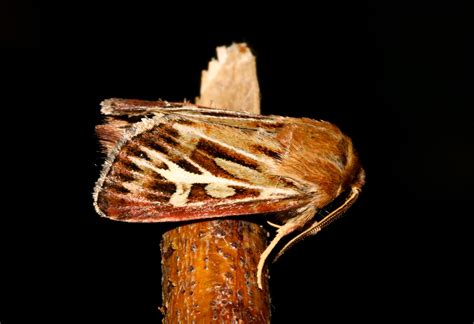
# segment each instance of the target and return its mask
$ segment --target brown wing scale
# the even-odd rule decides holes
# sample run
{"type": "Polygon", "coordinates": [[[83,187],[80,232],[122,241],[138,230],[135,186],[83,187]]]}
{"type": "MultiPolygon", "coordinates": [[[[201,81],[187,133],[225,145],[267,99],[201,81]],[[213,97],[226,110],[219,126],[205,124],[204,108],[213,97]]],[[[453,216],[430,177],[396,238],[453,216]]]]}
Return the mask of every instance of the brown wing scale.
{"type": "Polygon", "coordinates": [[[137,222],[153,222],[178,221],[214,217],[282,211],[296,208],[309,203],[309,197],[300,184],[272,173],[279,157],[285,153],[285,148],[277,139],[280,133],[277,127],[262,129],[260,124],[252,128],[250,124],[259,121],[249,120],[245,128],[213,122],[204,122],[191,116],[185,116],[177,113],[158,116],[139,123],[125,136],[126,140],[119,144],[109,157],[96,189],[95,197],[97,210],[104,216],[119,220],[137,222]],[[144,128],[140,123],[148,125],[144,128]]]}

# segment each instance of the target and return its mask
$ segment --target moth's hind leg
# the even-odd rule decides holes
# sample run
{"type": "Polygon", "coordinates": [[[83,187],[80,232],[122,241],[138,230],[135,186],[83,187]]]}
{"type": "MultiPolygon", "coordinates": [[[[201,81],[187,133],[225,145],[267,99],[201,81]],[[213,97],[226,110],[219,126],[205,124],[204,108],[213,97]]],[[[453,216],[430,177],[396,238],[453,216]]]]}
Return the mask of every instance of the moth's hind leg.
{"type": "Polygon", "coordinates": [[[277,234],[272,240],[268,246],[262,254],[261,254],[257,270],[257,277],[258,287],[262,290],[262,274],[264,265],[266,260],[272,251],[278,243],[282,238],[300,228],[306,224],[314,215],[316,211],[314,207],[310,206],[306,206],[301,208],[304,210],[299,211],[299,215],[295,218],[291,218],[288,222],[283,225],[278,227],[277,234]]]}
{"type": "Polygon", "coordinates": [[[323,228],[325,227],[342,215],[357,199],[359,195],[360,191],[360,187],[353,187],[350,194],[343,204],[334,210],[326,216],[320,221],[315,221],[311,226],[301,233],[289,241],[279,252],[274,259],[274,262],[290,248],[295,244],[309,236],[315,235],[317,233],[323,228]]]}

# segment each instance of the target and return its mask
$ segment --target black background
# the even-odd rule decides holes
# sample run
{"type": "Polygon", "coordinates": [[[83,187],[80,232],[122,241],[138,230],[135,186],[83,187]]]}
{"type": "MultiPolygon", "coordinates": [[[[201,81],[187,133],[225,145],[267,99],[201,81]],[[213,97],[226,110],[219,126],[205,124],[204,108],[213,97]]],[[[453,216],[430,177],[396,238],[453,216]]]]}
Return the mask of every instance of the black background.
{"type": "MultiPolygon", "coordinates": [[[[471,218],[474,155],[472,129],[472,83],[468,77],[467,18],[463,6],[394,6],[371,3],[347,4],[340,3],[306,6],[269,4],[260,9],[245,3],[216,4],[217,12],[209,7],[182,5],[159,7],[121,5],[55,8],[61,12],[52,23],[53,33],[40,59],[39,55],[12,59],[9,83],[15,89],[12,119],[31,122],[36,128],[20,124],[20,132],[29,139],[9,142],[6,151],[17,157],[6,164],[21,169],[22,181],[18,181],[12,170],[13,185],[7,200],[14,201],[20,218],[2,218],[2,254],[5,259],[0,320],[8,324],[29,315],[46,320],[123,323],[157,323],[162,319],[157,308],[161,302],[159,240],[166,226],[158,224],[123,224],[102,219],[93,211],[91,193],[103,159],[94,134],[94,125],[100,122],[99,102],[108,97],[178,100],[198,96],[201,69],[205,69],[217,46],[246,41],[257,56],[263,113],[329,120],[353,138],[367,173],[367,182],[360,199],[343,218],[318,235],[296,246],[270,267],[273,323],[310,322],[421,320],[439,316],[464,317],[472,300],[471,265],[472,228],[464,223],[471,218]],[[27,146],[31,151],[26,158],[19,158],[27,146]],[[30,310],[39,305],[40,312],[30,310]]],[[[12,134],[4,129],[5,138],[12,134]]]]}
{"type": "Polygon", "coordinates": [[[13,48],[40,48],[40,7],[38,2],[34,0],[2,0],[0,3],[0,49],[13,48]]]}

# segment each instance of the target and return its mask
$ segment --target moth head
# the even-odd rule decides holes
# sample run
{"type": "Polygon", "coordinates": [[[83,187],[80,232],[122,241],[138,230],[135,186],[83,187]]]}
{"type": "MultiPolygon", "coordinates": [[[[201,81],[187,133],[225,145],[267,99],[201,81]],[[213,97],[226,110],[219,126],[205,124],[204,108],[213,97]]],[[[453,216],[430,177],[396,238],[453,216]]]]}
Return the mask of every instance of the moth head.
{"type": "Polygon", "coordinates": [[[339,191],[348,191],[352,189],[360,189],[364,185],[365,181],[365,172],[361,165],[359,157],[357,152],[354,148],[352,142],[350,138],[344,135],[342,141],[341,139],[343,149],[341,150],[340,157],[341,161],[343,165],[343,175],[342,173],[343,180],[342,185],[339,191]]]}

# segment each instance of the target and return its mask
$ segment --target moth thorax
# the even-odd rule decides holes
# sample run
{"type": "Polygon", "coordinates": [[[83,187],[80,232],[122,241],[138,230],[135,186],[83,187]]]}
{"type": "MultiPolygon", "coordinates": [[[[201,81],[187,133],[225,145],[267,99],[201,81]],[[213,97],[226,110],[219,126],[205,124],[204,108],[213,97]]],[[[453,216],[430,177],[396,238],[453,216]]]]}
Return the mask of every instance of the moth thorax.
{"type": "Polygon", "coordinates": [[[322,204],[332,201],[340,192],[344,190],[346,185],[345,180],[350,178],[349,172],[352,170],[352,165],[355,161],[353,155],[352,142],[337,127],[329,123],[310,120],[305,120],[305,122],[296,125],[292,130],[292,139],[288,157],[282,164],[283,171],[294,176],[298,175],[300,181],[307,183],[318,195],[317,200],[322,204]]]}

